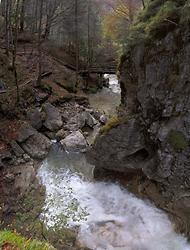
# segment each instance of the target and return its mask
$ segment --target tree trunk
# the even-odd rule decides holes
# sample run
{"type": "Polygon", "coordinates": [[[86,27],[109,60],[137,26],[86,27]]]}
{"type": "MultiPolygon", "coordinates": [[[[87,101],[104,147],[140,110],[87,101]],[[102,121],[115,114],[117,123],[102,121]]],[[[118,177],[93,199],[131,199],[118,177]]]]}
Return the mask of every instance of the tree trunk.
{"type": "Polygon", "coordinates": [[[25,0],[22,0],[21,8],[20,23],[20,31],[23,32],[24,30],[25,15],[25,0]]]}
{"type": "Polygon", "coordinates": [[[15,80],[15,84],[17,89],[17,103],[21,102],[20,101],[20,98],[18,82],[17,69],[16,64],[17,48],[18,29],[19,25],[19,8],[20,0],[17,0],[16,5],[15,16],[15,20],[14,35],[13,42],[12,59],[12,66],[15,80]]]}
{"type": "Polygon", "coordinates": [[[42,34],[42,25],[43,9],[43,0],[41,0],[40,3],[40,11],[39,9],[40,17],[39,21],[38,34],[38,73],[37,86],[40,86],[41,85],[41,81],[42,77],[41,78],[42,72],[42,50],[41,46],[42,40],[41,42],[42,34]]]}
{"type": "Polygon", "coordinates": [[[10,15],[11,11],[11,0],[6,0],[5,13],[5,32],[6,48],[6,55],[9,56],[10,44],[10,37],[11,27],[10,29],[11,25],[11,19],[10,15]]]}
{"type": "Polygon", "coordinates": [[[76,88],[78,85],[78,81],[79,65],[79,43],[78,28],[78,0],[75,0],[75,42],[76,52],[75,50],[76,54],[76,88]]]}

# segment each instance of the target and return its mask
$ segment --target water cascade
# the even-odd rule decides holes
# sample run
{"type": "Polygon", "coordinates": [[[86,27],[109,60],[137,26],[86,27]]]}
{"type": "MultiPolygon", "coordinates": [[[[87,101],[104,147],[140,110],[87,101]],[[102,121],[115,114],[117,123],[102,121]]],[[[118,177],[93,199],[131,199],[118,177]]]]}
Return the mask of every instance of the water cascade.
{"type": "Polygon", "coordinates": [[[187,243],[185,238],[176,234],[173,229],[172,225],[166,214],[156,208],[148,201],[144,201],[135,197],[125,189],[114,183],[98,182],[93,181],[92,177],[93,173],[93,167],[87,163],[84,155],[62,152],[56,144],[49,156],[44,162],[39,171],[39,175],[46,188],[46,201],[42,217],[48,227],[60,227],[79,228],[78,239],[82,245],[91,249],[104,250],[175,250],[189,250],[190,246],[187,243]]]}

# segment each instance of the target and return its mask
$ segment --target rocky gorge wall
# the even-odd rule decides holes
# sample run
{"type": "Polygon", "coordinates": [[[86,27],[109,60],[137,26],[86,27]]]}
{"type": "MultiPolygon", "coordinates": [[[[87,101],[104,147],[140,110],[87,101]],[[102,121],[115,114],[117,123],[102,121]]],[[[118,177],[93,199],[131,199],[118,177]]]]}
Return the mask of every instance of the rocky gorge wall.
{"type": "MultiPolygon", "coordinates": [[[[190,204],[190,108],[190,28],[187,26],[182,29],[178,27],[168,32],[160,39],[155,40],[149,45],[142,43],[131,48],[126,54],[122,56],[119,71],[119,78],[122,91],[122,105],[123,113],[122,117],[118,117],[118,121],[111,124],[99,135],[93,148],[89,154],[90,162],[96,165],[96,170],[101,171],[113,171],[113,175],[120,172],[122,175],[138,177],[138,181],[132,183],[135,188],[137,193],[152,200],[159,206],[171,214],[180,230],[188,234],[190,227],[189,222],[190,216],[189,212],[190,204]]],[[[126,182],[128,186],[132,179],[126,182]]]]}

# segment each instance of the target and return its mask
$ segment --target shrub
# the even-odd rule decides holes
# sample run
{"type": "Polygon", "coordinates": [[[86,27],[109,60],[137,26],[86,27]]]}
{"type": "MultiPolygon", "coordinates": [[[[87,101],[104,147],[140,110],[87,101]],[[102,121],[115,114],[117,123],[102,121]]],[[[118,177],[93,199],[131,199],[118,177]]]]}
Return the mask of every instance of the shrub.
{"type": "MultiPolygon", "coordinates": [[[[185,0],[165,0],[167,1],[159,0],[155,0],[153,1],[149,1],[146,8],[140,11],[133,25],[129,29],[127,37],[127,48],[129,49],[134,46],[143,42],[148,43],[153,40],[162,38],[171,30],[177,27],[180,22],[180,17],[182,9],[186,10],[189,5],[187,3],[184,8],[185,0]]],[[[190,14],[187,15],[190,16],[190,14]]]]}
{"type": "MultiPolygon", "coordinates": [[[[11,247],[10,249],[14,249],[31,250],[55,250],[55,248],[54,248],[47,243],[43,242],[40,242],[36,240],[29,240],[15,233],[8,231],[1,231],[0,234],[0,247],[6,246],[10,246],[11,247]]],[[[8,249],[10,248],[6,248],[8,249]]]]}
{"type": "Polygon", "coordinates": [[[104,134],[108,132],[113,128],[117,127],[118,125],[123,124],[127,122],[127,118],[111,117],[113,118],[110,118],[107,122],[100,130],[100,134],[104,134]]]}
{"type": "Polygon", "coordinates": [[[171,130],[169,134],[167,140],[170,145],[177,151],[179,150],[183,150],[187,148],[188,146],[188,141],[182,132],[178,131],[171,130]]]}

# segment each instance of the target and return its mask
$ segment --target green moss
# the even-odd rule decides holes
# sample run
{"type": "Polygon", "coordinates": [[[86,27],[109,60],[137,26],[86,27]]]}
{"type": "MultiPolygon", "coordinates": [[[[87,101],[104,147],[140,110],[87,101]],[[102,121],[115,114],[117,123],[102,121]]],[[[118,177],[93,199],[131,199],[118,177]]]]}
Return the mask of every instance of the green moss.
{"type": "Polygon", "coordinates": [[[177,27],[180,23],[182,9],[188,9],[186,5],[184,0],[165,0],[167,1],[159,0],[155,0],[153,1],[149,1],[145,9],[141,10],[137,17],[136,21],[131,26],[128,32],[127,39],[127,49],[130,49],[135,46],[142,43],[148,43],[156,39],[160,39],[164,37],[168,32],[177,27]]]}
{"type": "Polygon", "coordinates": [[[181,14],[180,12],[181,18],[180,23],[183,25],[190,24],[190,0],[187,0],[185,5],[184,6],[181,10],[181,14]]]}
{"type": "Polygon", "coordinates": [[[127,119],[123,118],[115,117],[113,117],[109,119],[105,125],[101,128],[99,133],[102,134],[104,134],[108,132],[113,128],[114,128],[123,123],[126,123],[127,121],[127,119]]]}
{"type": "Polygon", "coordinates": [[[55,248],[54,248],[47,243],[45,242],[39,242],[41,241],[27,239],[13,232],[9,231],[1,231],[0,234],[0,247],[4,246],[6,244],[12,247],[12,249],[16,249],[29,250],[55,250],[55,248]]]}
{"type": "Polygon", "coordinates": [[[187,148],[188,146],[188,141],[182,132],[178,131],[171,130],[169,134],[167,140],[170,145],[177,151],[179,150],[183,150],[187,148]]]}

